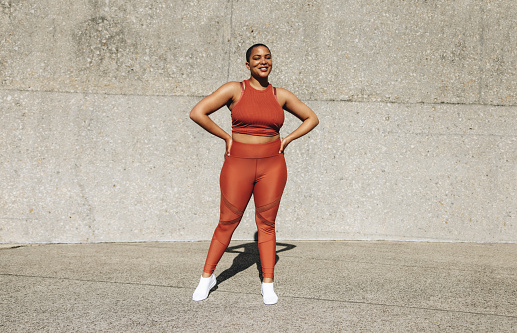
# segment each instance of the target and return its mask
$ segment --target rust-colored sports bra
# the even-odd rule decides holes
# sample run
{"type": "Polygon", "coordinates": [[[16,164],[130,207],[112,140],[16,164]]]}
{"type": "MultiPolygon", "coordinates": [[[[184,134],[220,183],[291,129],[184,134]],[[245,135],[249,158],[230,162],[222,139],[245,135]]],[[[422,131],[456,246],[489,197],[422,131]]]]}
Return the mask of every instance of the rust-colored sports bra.
{"type": "Polygon", "coordinates": [[[264,90],[257,90],[251,87],[248,80],[244,80],[244,85],[241,81],[241,96],[239,100],[234,106],[231,111],[232,125],[232,132],[237,133],[260,136],[273,136],[278,135],[284,121],[284,112],[277,100],[276,95],[276,89],[271,84],[264,90]]]}

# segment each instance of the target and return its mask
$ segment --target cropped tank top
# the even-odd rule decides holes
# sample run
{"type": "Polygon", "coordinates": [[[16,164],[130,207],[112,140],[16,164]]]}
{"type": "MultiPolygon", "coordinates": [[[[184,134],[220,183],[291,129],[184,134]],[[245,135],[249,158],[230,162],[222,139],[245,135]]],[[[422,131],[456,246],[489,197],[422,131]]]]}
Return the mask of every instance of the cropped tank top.
{"type": "Polygon", "coordinates": [[[241,83],[241,92],[244,89],[239,100],[234,106],[231,111],[232,125],[232,132],[236,133],[260,136],[273,136],[278,135],[284,121],[284,111],[278,102],[274,93],[274,89],[271,84],[264,90],[257,90],[252,87],[248,80],[244,80],[244,87],[241,83]]]}

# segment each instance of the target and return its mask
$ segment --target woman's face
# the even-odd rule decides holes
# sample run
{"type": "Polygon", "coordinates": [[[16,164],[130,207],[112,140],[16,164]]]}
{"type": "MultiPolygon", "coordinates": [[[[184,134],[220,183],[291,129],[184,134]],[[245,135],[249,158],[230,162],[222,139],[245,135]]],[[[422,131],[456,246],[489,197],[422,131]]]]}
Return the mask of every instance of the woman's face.
{"type": "Polygon", "coordinates": [[[272,69],[272,59],[271,54],[267,47],[262,46],[258,46],[253,48],[251,52],[249,62],[246,63],[247,68],[250,70],[252,76],[258,78],[267,78],[270,73],[272,69]]]}

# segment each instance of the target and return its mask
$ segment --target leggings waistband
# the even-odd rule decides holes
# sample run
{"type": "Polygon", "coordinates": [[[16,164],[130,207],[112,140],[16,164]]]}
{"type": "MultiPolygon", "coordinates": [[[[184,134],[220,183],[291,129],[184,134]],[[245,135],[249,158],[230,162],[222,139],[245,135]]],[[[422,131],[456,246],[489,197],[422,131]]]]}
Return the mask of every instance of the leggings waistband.
{"type": "Polygon", "coordinates": [[[280,146],[281,142],[279,138],[276,140],[271,142],[260,144],[251,144],[239,142],[234,140],[230,151],[230,156],[234,157],[243,158],[261,158],[270,157],[274,156],[279,155],[280,146]]]}

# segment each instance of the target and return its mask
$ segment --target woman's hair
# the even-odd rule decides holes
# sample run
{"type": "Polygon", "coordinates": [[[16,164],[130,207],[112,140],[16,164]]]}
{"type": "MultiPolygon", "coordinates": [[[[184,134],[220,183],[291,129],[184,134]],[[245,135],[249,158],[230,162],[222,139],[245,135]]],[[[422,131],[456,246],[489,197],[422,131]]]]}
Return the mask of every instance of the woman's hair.
{"type": "Polygon", "coordinates": [[[256,47],[262,46],[267,48],[270,51],[269,47],[264,44],[258,43],[253,45],[249,48],[248,49],[246,53],[246,61],[249,62],[252,50],[256,47]]]}

